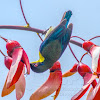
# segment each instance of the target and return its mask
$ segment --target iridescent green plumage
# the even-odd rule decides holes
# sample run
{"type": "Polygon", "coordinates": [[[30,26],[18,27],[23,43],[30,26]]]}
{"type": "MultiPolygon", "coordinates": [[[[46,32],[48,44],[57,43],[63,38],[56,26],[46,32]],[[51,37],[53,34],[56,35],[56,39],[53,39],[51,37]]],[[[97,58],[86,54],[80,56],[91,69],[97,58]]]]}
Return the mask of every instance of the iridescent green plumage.
{"type": "Polygon", "coordinates": [[[63,17],[63,19],[57,27],[55,28],[49,33],[48,34],[45,39],[40,46],[40,50],[39,48],[40,53],[42,56],[43,58],[44,56],[44,60],[43,62],[31,63],[30,66],[31,64],[31,69],[36,72],[38,73],[43,72],[52,67],[53,63],[57,61],[61,56],[66,48],[69,42],[72,31],[72,29],[73,25],[71,23],[68,27],[67,29],[67,25],[72,14],[72,13],[73,12],[69,11],[65,13],[67,14],[63,15],[66,17],[63,17]]]}

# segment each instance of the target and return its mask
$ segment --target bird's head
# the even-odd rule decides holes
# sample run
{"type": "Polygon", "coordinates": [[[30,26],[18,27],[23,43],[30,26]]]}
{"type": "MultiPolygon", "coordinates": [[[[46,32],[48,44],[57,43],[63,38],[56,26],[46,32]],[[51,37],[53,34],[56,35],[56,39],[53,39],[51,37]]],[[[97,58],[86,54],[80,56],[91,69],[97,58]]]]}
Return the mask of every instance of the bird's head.
{"type": "Polygon", "coordinates": [[[52,64],[46,63],[45,64],[45,60],[44,62],[30,63],[30,66],[32,70],[33,71],[37,73],[41,73],[47,70],[52,67],[52,64]]]}

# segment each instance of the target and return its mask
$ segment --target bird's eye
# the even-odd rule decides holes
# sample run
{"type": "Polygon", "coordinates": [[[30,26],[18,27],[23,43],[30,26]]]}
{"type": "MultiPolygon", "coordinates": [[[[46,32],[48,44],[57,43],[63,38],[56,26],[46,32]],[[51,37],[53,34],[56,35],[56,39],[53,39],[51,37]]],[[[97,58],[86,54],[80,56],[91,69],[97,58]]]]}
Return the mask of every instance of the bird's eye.
{"type": "Polygon", "coordinates": [[[37,65],[39,64],[34,64],[35,67],[39,66],[37,65]]]}

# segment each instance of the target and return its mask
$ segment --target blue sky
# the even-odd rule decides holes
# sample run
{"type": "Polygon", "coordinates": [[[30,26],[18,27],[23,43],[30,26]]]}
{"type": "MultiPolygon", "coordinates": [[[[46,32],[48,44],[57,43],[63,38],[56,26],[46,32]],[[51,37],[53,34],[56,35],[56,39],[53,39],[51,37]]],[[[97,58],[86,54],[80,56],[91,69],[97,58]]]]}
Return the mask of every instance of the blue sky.
{"type": "MultiPolygon", "coordinates": [[[[33,27],[45,30],[51,26],[55,26],[54,27],[58,25],[65,11],[72,10],[73,14],[71,18],[69,23],[73,23],[73,30],[72,35],[80,36],[81,37],[87,40],[88,39],[94,36],[99,35],[100,35],[100,7],[100,0],[22,0],[22,4],[27,20],[29,23],[31,27],[33,27]]],[[[39,59],[38,54],[39,46],[41,43],[41,41],[36,34],[37,33],[32,32],[16,30],[0,29],[0,35],[1,35],[8,39],[12,40],[16,40],[20,43],[27,53],[29,57],[30,62],[37,60],[39,59]]],[[[20,9],[19,0],[1,0],[0,5],[0,25],[26,25],[25,21],[24,20],[20,9]]],[[[63,79],[62,88],[60,93],[57,99],[55,100],[62,100],[60,99],[67,100],[71,100],[71,97],[80,90],[83,84],[83,80],[81,76],[77,73],[76,74],[70,77],[66,78],[63,79]]],[[[21,100],[28,100],[32,93],[37,89],[45,82],[49,75],[49,70],[45,72],[40,74],[35,73],[31,71],[30,75],[26,77],[26,90],[24,96],[21,100]]],[[[63,73],[71,68],[76,62],[76,61],[72,55],[68,47],[67,48],[62,56],[59,60],[61,64],[62,70],[63,73]]],[[[0,93],[1,93],[8,71],[4,65],[4,58],[0,53],[0,80],[1,78],[0,85],[0,93]]],[[[79,47],[72,44],[71,45],[71,46],[79,60],[81,57],[85,52],[84,50],[79,47]]],[[[15,91],[9,95],[5,97],[0,97],[0,100],[16,100],[15,91]]],[[[6,55],[6,46],[5,48],[6,43],[1,39],[0,40],[0,48],[6,55]]],[[[83,60],[83,62],[91,67],[91,60],[90,56],[85,56],[83,60]]],[[[100,45],[99,38],[92,41],[98,45],[100,45]]],[[[55,95],[53,93],[52,95],[44,99],[45,100],[54,100],[51,96],[55,95]]],[[[81,100],[85,100],[86,99],[86,95],[84,95],[81,99],[81,100]]],[[[81,42],[83,42],[78,39],[74,38],[76,40],[81,42]]]]}

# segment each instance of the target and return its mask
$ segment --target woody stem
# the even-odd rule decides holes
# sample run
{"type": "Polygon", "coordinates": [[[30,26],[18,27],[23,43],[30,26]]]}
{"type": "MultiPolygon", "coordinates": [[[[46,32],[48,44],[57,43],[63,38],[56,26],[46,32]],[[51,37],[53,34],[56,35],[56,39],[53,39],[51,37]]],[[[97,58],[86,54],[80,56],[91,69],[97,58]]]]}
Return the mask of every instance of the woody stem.
{"type": "Polygon", "coordinates": [[[1,54],[5,57],[6,56],[0,49],[1,54]]]}
{"type": "Polygon", "coordinates": [[[1,37],[6,43],[8,40],[0,35],[0,39],[1,37]]]}
{"type": "Polygon", "coordinates": [[[100,36],[96,36],[94,37],[89,39],[89,41],[94,39],[100,37],[100,36]]]}
{"type": "MultiPolygon", "coordinates": [[[[0,25],[0,29],[12,29],[21,30],[30,31],[38,33],[41,33],[42,35],[46,34],[46,31],[44,30],[39,29],[31,27],[18,26],[10,25],[0,25]]],[[[82,43],[79,42],[71,39],[69,42],[76,45],[80,47],[82,47],[82,43]]]]}
{"type": "Polygon", "coordinates": [[[87,54],[89,53],[87,52],[84,54],[83,55],[80,60],[80,63],[82,61],[83,57],[87,54]]]}
{"type": "Polygon", "coordinates": [[[25,21],[28,26],[29,24],[26,19],[22,6],[21,0],[18,1],[20,1],[20,5],[23,16],[25,21]]]}
{"type": "Polygon", "coordinates": [[[70,44],[68,44],[70,50],[74,57],[77,61],[78,63],[79,61],[75,55],[72,49],[71,48],[70,44]]]}

